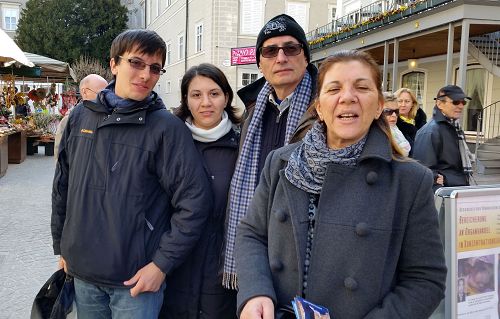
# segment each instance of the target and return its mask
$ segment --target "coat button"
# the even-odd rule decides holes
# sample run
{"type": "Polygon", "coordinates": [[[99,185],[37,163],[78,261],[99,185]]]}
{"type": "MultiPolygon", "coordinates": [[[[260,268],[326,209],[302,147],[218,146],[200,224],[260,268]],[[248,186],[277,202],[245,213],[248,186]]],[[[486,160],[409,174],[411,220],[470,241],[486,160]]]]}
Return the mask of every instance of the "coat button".
{"type": "Polygon", "coordinates": [[[276,271],[281,271],[284,267],[283,263],[281,261],[277,260],[275,261],[273,261],[270,266],[271,266],[271,270],[276,271]]]}
{"type": "Polygon", "coordinates": [[[120,121],[122,119],[118,117],[117,119],[116,117],[116,121],[120,121]]]}
{"type": "Polygon", "coordinates": [[[141,117],[138,118],[140,122],[141,121],[144,119],[141,117]]]}
{"type": "Polygon", "coordinates": [[[352,291],[356,290],[358,287],[358,283],[351,277],[347,277],[346,279],[345,277],[344,284],[345,288],[352,291]]]}
{"type": "Polygon", "coordinates": [[[366,182],[370,185],[374,184],[377,180],[378,178],[378,174],[376,172],[372,171],[371,171],[367,173],[366,178],[366,182]]]}
{"type": "Polygon", "coordinates": [[[275,215],[278,221],[282,222],[282,223],[286,221],[287,219],[287,214],[285,212],[281,211],[277,211],[275,215]]]}
{"type": "Polygon", "coordinates": [[[361,237],[366,236],[370,233],[370,228],[368,224],[364,222],[363,222],[356,224],[355,229],[356,234],[361,237]]]}

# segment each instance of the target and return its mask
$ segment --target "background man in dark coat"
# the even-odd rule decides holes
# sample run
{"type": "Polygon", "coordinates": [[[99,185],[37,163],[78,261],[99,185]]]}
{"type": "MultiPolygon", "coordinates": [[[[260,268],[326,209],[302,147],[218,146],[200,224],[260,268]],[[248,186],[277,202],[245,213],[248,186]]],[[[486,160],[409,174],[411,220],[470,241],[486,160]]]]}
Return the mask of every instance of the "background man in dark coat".
{"type": "MultiPolygon", "coordinates": [[[[97,94],[107,86],[109,82],[99,75],[95,74],[89,74],[80,81],[79,88],[82,100],[94,100],[97,98],[97,94]]],[[[63,132],[67,124],[68,119],[70,113],[72,109],[69,109],[59,123],[55,136],[55,142],[54,146],[56,161],[57,159],[59,145],[63,132]]]]}
{"type": "Polygon", "coordinates": [[[436,104],[433,111],[433,116],[432,120],[422,127],[417,133],[414,146],[413,157],[420,162],[431,169],[434,174],[434,190],[443,186],[465,186],[469,185],[469,179],[472,173],[472,167],[471,162],[472,156],[465,141],[464,133],[460,125],[460,118],[465,107],[466,103],[466,99],[470,100],[471,98],[467,96],[460,87],[453,85],[448,85],[439,90],[436,99],[436,104]]]}

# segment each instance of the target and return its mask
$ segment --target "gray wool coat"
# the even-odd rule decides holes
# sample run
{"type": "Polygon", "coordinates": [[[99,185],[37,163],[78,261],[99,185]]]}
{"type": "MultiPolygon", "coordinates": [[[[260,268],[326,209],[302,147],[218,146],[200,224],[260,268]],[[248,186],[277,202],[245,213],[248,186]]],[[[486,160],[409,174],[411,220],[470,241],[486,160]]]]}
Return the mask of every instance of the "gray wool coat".
{"type": "MultiPolygon", "coordinates": [[[[318,204],[314,239],[307,283],[307,300],[328,307],[332,318],[339,319],[374,318],[428,318],[444,296],[446,275],[446,268],[442,244],[438,232],[438,221],[432,193],[432,172],[414,161],[397,161],[392,159],[388,137],[373,124],[363,151],[355,168],[330,163],[318,204]]],[[[236,263],[239,286],[238,299],[238,314],[249,299],[258,296],[268,296],[273,300],[276,309],[289,306],[293,298],[302,293],[303,272],[308,226],[308,194],[292,185],[284,175],[284,168],[292,152],[301,142],[273,151],[268,157],[258,186],[246,216],[238,227],[236,243],[236,263]]]]}

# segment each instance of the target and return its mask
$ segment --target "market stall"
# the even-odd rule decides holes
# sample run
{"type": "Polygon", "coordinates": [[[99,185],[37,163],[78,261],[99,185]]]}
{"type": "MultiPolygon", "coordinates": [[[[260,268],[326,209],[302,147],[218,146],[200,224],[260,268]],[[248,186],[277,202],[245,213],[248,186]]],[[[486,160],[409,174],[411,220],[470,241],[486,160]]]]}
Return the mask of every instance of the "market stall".
{"type": "MultiPolygon", "coordinates": [[[[14,75],[6,76],[5,82],[9,84],[3,87],[0,94],[0,177],[5,176],[9,163],[21,163],[26,158],[26,136],[24,131],[18,130],[10,125],[8,121],[11,115],[11,107],[16,105],[19,100],[20,104],[24,99],[23,95],[15,91],[13,84],[14,75]]],[[[30,61],[26,57],[22,51],[8,35],[4,31],[0,29],[0,43],[3,43],[0,47],[0,67],[4,69],[7,68],[17,68],[23,65],[32,69],[35,65],[30,61]]]]}
{"type": "Polygon", "coordinates": [[[25,53],[19,50],[30,64],[22,65],[17,62],[8,63],[0,62],[0,128],[12,130],[2,140],[4,144],[2,152],[2,156],[6,158],[8,163],[22,163],[27,155],[38,153],[38,146],[45,146],[45,155],[52,156],[54,151],[54,137],[60,118],[72,107],[76,104],[75,76],[68,63],[31,53],[25,53]],[[31,82],[31,88],[27,88],[26,82],[31,82]]]}
{"type": "Polygon", "coordinates": [[[0,135],[0,177],[4,176],[7,170],[8,166],[8,137],[6,136],[0,135]]]}
{"type": "Polygon", "coordinates": [[[14,134],[18,131],[16,129],[8,127],[0,127],[0,177],[4,176],[6,173],[8,167],[9,159],[9,149],[8,144],[10,134],[14,134]]]}

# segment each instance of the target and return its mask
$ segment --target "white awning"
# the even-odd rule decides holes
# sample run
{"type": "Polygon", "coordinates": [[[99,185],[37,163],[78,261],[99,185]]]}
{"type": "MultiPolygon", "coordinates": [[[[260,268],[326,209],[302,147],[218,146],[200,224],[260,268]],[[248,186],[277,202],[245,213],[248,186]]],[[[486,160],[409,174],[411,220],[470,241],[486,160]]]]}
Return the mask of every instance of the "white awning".
{"type": "Polygon", "coordinates": [[[0,66],[9,66],[14,63],[19,63],[25,65],[29,67],[33,67],[34,65],[26,56],[23,52],[17,45],[12,38],[11,38],[0,28],[0,62],[1,62],[0,66]]]}
{"type": "Polygon", "coordinates": [[[35,54],[27,52],[23,52],[29,60],[33,62],[35,66],[41,67],[42,71],[41,74],[41,78],[49,78],[49,81],[54,81],[56,80],[64,82],[65,79],[69,80],[76,81],[76,77],[73,71],[70,67],[68,63],[40,55],[35,54]]]}

